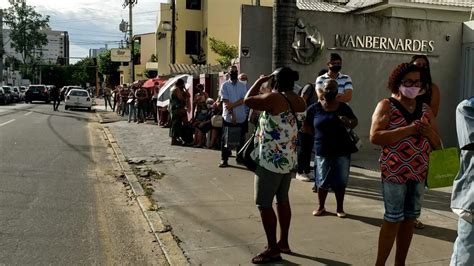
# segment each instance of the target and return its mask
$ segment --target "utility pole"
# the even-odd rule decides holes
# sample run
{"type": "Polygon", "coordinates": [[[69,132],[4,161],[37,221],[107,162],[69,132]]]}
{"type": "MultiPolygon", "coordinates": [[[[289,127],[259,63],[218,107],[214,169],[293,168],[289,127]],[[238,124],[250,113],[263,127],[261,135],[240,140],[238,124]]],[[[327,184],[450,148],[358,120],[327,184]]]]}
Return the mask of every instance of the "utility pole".
{"type": "Polygon", "coordinates": [[[171,9],[172,15],[171,28],[171,64],[175,64],[176,60],[176,0],[171,0],[171,9]]]}
{"type": "Polygon", "coordinates": [[[292,42],[295,23],[296,17],[296,0],[274,0],[273,13],[273,29],[272,62],[272,66],[274,70],[279,67],[288,66],[292,63],[292,42]]]}
{"type": "Polygon", "coordinates": [[[130,48],[131,58],[129,66],[130,64],[131,83],[133,83],[134,79],[134,50],[133,31],[133,16],[133,6],[137,4],[137,0],[124,0],[123,8],[129,7],[129,34],[130,48]]]}

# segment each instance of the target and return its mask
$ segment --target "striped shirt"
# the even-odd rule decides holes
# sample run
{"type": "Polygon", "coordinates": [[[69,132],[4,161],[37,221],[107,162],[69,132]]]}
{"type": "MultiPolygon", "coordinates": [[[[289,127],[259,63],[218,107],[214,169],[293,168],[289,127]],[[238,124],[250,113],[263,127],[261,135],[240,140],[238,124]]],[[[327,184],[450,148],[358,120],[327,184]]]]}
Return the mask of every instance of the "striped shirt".
{"type": "MultiPolygon", "coordinates": [[[[335,80],[338,84],[338,93],[344,93],[346,89],[347,90],[351,90],[353,89],[352,80],[350,76],[340,73],[338,73],[338,75],[335,80]]],[[[324,84],[325,80],[330,79],[331,79],[328,73],[326,73],[316,78],[315,87],[316,91],[319,91],[323,89],[324,84]]]]}

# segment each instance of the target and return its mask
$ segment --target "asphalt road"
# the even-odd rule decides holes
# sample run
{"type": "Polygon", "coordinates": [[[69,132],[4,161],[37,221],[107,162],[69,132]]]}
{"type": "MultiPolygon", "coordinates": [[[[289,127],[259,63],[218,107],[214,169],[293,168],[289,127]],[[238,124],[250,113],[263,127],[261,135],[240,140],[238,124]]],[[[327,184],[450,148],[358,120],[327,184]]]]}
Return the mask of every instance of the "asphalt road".
{"type": "Polygon", "coordinates": [[[0,264],[14,265],[51,264],[55,265],[78,264],[125,264],[156,265],[165,263],[163,256],[135,202],[121,180],[116,178],[120,173],[102,136],[100,128],[93,113],[82,111],[65,111],[62,104],[58,112],[52,111],[52,105],[36,103],[0,106],[0,264]]]}

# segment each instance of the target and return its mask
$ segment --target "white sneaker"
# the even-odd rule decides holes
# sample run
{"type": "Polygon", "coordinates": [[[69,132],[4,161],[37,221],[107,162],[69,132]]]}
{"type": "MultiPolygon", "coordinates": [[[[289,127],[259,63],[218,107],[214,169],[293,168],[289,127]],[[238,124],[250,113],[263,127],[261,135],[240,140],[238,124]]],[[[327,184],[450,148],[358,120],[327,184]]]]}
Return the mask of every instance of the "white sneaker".
{"type": "Polygon", "coordinates": [[[301,174],[297,173],[296,175],[296,179],[302,181],[306,182],[310,182],[311,181],[309,177],[305,174],[303,173],[301,174]]]}

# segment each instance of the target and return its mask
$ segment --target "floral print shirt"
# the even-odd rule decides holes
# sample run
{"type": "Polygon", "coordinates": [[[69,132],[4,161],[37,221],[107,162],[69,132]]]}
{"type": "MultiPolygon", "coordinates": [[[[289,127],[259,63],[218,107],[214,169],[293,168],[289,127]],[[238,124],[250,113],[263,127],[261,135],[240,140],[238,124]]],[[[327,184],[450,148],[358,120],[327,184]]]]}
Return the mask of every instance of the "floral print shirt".
{"type": "Polygon", "coordinates": [[[288,111],[283,112],[277,115],[272,115],[265,111],[262,112],[258,121],[254,142],[255,144],[255,148],[252,153],[251,156],[259,166],[273,172],[285,174],[290,172],[295,166],[297,162],[296,148],[297,140],[297,121],[292,112],[288,111]]]}

